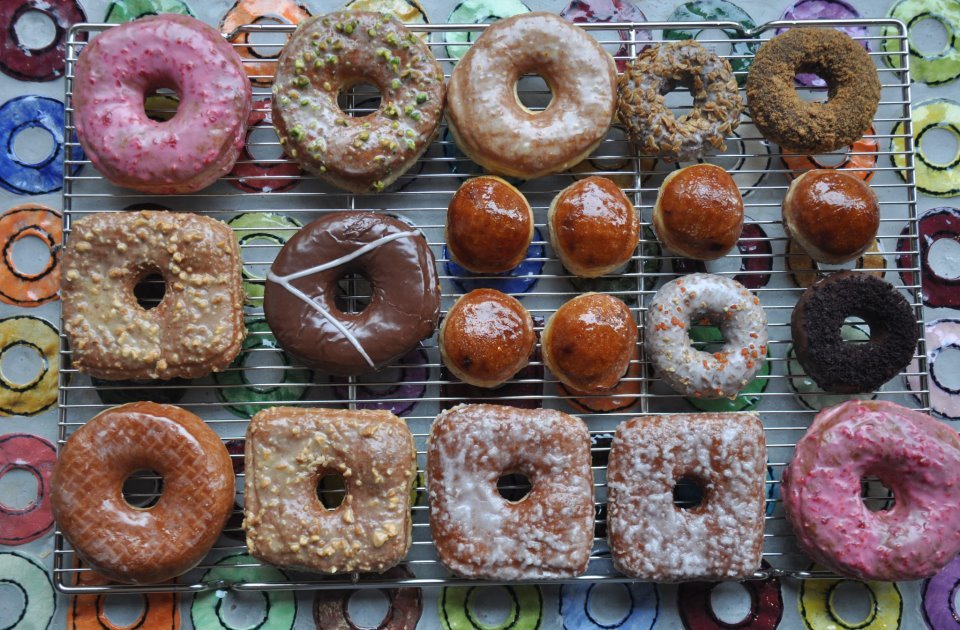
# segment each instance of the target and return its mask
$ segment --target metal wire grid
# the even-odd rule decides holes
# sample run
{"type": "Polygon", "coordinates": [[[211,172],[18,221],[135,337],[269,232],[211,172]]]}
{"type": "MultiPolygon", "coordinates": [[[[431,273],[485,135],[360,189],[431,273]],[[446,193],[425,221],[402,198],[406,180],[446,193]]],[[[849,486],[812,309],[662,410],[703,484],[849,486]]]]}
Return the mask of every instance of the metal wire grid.
{"type": "MultiPolygon", "coordinates": [[[[661,178],[674,167],[638,154],[617,126],[579,171],[522,183],[521,188],[533,207],[539,234],[532,245],[544,249],[526,262],[544,266],[527,277],[536,283],[527,291],[514,290],[538,321],[537,330],[560,304],[587,289],[612,292],[628,302],[642,330],[645,305],[661,284],[674,277],[683,260],[661,252],[648,225],[661,178]],[[589,175],[613,176],[635,202],[645,229],[636,254],[614,285],[573,285],[574,280],[551,254],[544,223],[551,198],[576,178],[589,175]]],[[[73,126],[72,91],[76,59],[87,39],[111,25],[82,23],[70,30],[67,47],[64,209],[64,239],[69,239],[73,219],[92,212],[117,211],[134,204],[160,203],[178,210],[198,211],[226,220],[247,212],[279,213],[306,223],[325,212],[346,209],[395,210],[422,230],[438,260],[444,313],[465,290],[462,279],[452,274],[443,247],[444,214],[450,197],[464,180],[481,171],[457,150],[445,128],[418,164],[382,195],[352,195],[302,175],[246,175],[245,182],[289,180],[293,188],[260,193],[240,192],[235,174],[199,193],[156,198],[109,186],[79,153],[73,126]]],[[[708,271],[753,280],[770,278],[757,292],[770,320],[769,368],[756,408],[764,422],[768,447],[767,506],[764,558],[768,564],[756,577],[780,575],[802,578],[826,576],[798,551],[780,505],[778,489],[782,470],[814,414],[815,398],[798,396],[794,388],[797,366],[789,360],[791,310],[800,293],[786,265],[785,242],[779,219],[780,203],[795,170],[782,161],[786,155],[755,132],[746,112],[736,137],[728,138],[728,151],[707,158],[733,172],[743,192],[748,223],[761,230],[740,253],[707,265],[708,271]]],[[[878,146],[876,162],[850,171],[869,174],[883,209],[878,241],[884,253],[880,273],[907,293],[921,325],[923,320],[920,286],[903,279],[920,277],[906,27],[894,19],[771,23],[746,31],[733,22],[584,24],[619,60],[631,58],[670,28],[725,30],[730,39],[699,39],[712,48],[746,43],[750,54],[726,54],[731,61],[750,58],[758,44],[781,28],[801,25],[865,27],[867,35],[859,38],[869,46],[884,87],[871,138],[878,146]],[[877,52],[883,40],[896,44],[897,53],[877,52]],[[905,141],[902,153],[890,146],[894,138],[905,141]],[[893,167],[894,156],[904,158],[905,168],[893,167]],[[878,62],[883,53],[894,67],[878,62]]],[[[204,574],[222,557],[244,552],[239,508],[216,546],[200,565],[173,583],[151,586],[78,584],[86,572],[59,530],[55,537],[54,584],[63,593],[180,591],[195,592],[213,589],[261,590],[453,585],[478,583],[451,577],[438,562],[430,537],[422,474],[417,480],[412,549],[405,564],[415,577],[399,579],[290,573],[284,582],[207,579],[204,574]]],[[[484,397],[507,402],[529,400],[583,416],[591,430],[597,500],[597,534],[587,574],[571,581],[629,581],[613,570],[605,540],[605,467],[611,433],[620,421],[638,414],[696,412],[691,404],[659,382],[642,353],[624,379],[633,389],[614,396],[636,401],[615,412],[591,414],[577,409],[536,357],[530,371],[484,397]]],[[[405,416],[416,438],[420,473],[425,465],[425,444],[431,422],[440,409],[470,400],[442,368],[435,337],[421,344],[427,377],[410,379],[409,366],[394,365],[378,375],[336,382],[316,374],[299,397],[270,401],[243,400],[249,411],[279,404],[361,408],[376,389],[386,404],[416,403],[405,416]],[[402,383],[424,393],[396,390],[402,383]]],[[[179,404],[203,417],[226,441],[243,439],[247,419],[230,411],[224,399],[249,389],[249,385],[224,384],[207,377],[184,384],[103,385],[101,392],[134,396],[144,389],[185,395],[179,404]]],[[[67,338],[61,334],[59,409],[59,443],[95,414],[108,408],[87,377],[72,368],[67,338]]],[[[284,385],[300,370],[270,346],[248,349],[246,362],[229,368],[264,391],[284,385]]],[[[913,365],[877,393],[880,397],[928,411],[926,356],[922,338],[913,365]],[[916,377],[915,388],[906,387],[906,376],[916,377]]],[[[293,26],[258,24],[241,28],[246,37],[234,47],[256,46],[255,63],[281,47],[293,26]],[[253,41],[256,34],[270,34],[282,41],[253,41]]],[[[411,28],[424,33],[448,77],[455,60],[448,53],[445,35],[455,32],[479,32],[485,25],[425,25],[411,28]]],[[[251,240],[242,246],[246,272],[260,276],[280,247],[277,243],[251,240]]],[[[361,87],[341,96],[341,105],[351,114],[362,115],[376,109],[375,95],[361,87]]],[[[518,86],[521,99],[533,108],[546,106],[550,94],[541,80],[523,78],[518,86]]],[[[287,163],[275,137],[264,141],[248,134],[250,151],[273,150],[275,155],[240,162],[268,166],[287,163]]],[[[127,496],[133,502],[155,501],[159,494],[159,477],[147,475],[127,496]]],[[[875,508],[888,506],[891,498],[884,487],[869,482],[864,495],[875,508]]],[[[356,308],[363,295],[362,283],[352,279],[342,282],[346,306],[356,308]]],[[[681,86],[667,100],[676,111],[690,110],[690,99],[681,86]]],[[[826,88],[797,88],[803,93],[822,98],[826,88]]],[[[848,149],[846,158],[863,158],[872,152],[848,149]]],[[[263,317],[260,306],[247,305],[249,318],[263,317]]],[[[254,87],[255,99],[269,96],[269,87],[254,87]]],[[[238,506],[242,500],[244,474],[238,473],[238,506]]],[[[296,227],[268,230],[290,237],[296,227]]],[[[251,339],[268,339],[268,332],[250,332],[251,339]]],[[[261,566],[253,559],[235,568],[261,566]]],[[[498,280],[483,275],[470,281],[498,280]]],[[[269,82],[269,74],[251,78],[269,82]]]]}

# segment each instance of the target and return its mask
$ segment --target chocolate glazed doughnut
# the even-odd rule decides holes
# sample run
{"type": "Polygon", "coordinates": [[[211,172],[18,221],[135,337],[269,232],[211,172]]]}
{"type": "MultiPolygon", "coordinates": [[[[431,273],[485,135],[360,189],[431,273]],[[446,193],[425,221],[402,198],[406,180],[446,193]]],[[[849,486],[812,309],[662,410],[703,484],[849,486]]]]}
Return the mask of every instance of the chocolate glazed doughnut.
{"type": "Polygon", "coordinates": [[[327,215],[307,225],[284,245],[268,273],[265,290],[264,311],[271,330],[286,351],[322,373],[349,376],[372,372],[403,356],[434,331],[438,322],[440,297],[434,256],[420,232],[397,219],[369,212],[342,212],[327,215]],[[337,281],[351,273],[359,274],[369,281],[371,288],[370,304],[358,313],[345,313],[336,306],[337,281]]]}

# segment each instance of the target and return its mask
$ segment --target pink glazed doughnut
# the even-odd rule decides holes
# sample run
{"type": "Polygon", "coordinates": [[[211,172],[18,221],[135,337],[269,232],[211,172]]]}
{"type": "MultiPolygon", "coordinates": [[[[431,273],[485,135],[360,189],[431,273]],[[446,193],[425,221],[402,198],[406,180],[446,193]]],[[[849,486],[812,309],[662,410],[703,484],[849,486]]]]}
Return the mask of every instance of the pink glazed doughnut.
{"type": "Polygon", "coordinates": [[[73,104],[79,142],[94,165],[112,184],[154,194],[190,193],[204,188],[231,170],[245,141],[246,123],[251,107],[251,88],[240,57],[216,30],[193,17],[167,14],[144,18],[105,30],[83,49],[77,60],[73,104]],[[144,106],[145,97],[160,87],[174,89],[180,97],[176,115],[166,122],[148,119],[144,106]]]}
{"type": "Polygon", "coordinates": [[[785,511],[800,544],[812,559],[840,574],[863,580],[888,581],[914,580],[934,575],[960,552],[960,435],[945,423],[890,402],[852,400],[821,411],[797,446],[792,462],[784,472],[782,492],[785,511]],[[895,505],[886,511],[870,512],[861,499],[861,478],[875,475],[894,493],[895,505]]]}

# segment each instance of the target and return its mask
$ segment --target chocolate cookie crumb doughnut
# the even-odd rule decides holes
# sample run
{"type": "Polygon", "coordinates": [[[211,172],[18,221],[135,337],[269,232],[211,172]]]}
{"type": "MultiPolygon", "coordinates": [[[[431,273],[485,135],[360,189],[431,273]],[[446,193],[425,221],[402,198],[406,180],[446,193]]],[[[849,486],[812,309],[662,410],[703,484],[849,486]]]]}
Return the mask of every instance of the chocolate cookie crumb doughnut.
{"type": "Polygon", "coordinates": [[[789,150],[804,153],[826,153],[854,143],[869,129],[880,102],[881,86],[875,65],[863,47],[846,34],[832,28],[792,28],[762,44],[747,75],[746,93],[753,123],[765,138],[789,150]],[[795,76],[802,72],[814,72],[825,80],[829,88],[828,99],[825,103],[802,100],[796,89],[795,76]]]}

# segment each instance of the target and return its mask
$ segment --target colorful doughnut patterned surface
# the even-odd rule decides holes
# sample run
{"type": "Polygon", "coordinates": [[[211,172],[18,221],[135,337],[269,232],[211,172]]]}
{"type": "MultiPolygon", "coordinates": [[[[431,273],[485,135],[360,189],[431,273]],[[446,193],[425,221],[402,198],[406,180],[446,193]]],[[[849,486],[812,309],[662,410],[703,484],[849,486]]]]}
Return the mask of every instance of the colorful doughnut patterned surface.
{"type": "Polygon", "coordinates": [[[374,379],[372,375],[368,377],[359,377],[360,384],[355,384],[355,400],[351,396],[348,380],[333,377],[330,382],[335,383],[334,392],[338,399],[345,401],[353,401],[357,409],[386,410],[401,417],[410,413],[426,390],[426,384],[429,379],[429,358],[421,346],[408,353],[399,360],[399,376],[387,374],[383,380],[391,382],[391,385],[378,386],[364,383],[364,381],[374,379]]]}
{"type": "MultiPolygon", "coordinates": [[[[756,223],[744,222],[740,238],[737,243],[737,248],[741,257],[740,268],[740,273],[734,276],[734,280],[751,290],[756,290],[766,286],[770,279],[770,273],[773,269],[772,245],[765,231],[756,223]]],[[[682,258],[674,258],[671,263],[675,273],[682,275],[694,273],[704,273],[708,271],[705,262],[697,260],[682,258]]],[[[753,221],[749,217],[745,217],[746,221],[753,221]]]]}
{"type": "Polygon", "coordinates": [[[559,608],[564,630],[620,629],[629,630],[649,630],[653,628],[660,614],[660,598],[656,584],[633,582],[607,585],[606,589],[622,589],[628,602],[627,609],[620,619],[611,620],[601,613],[608,603],[594,592],[599,588],[605,588],[595,584],[563,584],[559,590],[559,608]]]}
{"type": "Polygon", "coordinates": [[[496,274],[476,274],[465,269],[451,259],[448,248],[444,244],[443,253],[446,274],[453,277],[453,281],[457,288],[466,293],[479,288],[492,288],[508,294],[518,294],[530,291],[537,282],[544,266],[545,254],[544,240],[540,228],[534,228],[534,235],[527,252],[527,257],[515,268],[507,272],[496,274]]]}
{"type": "Polygon", "coordinates": [[[495,625],[484,622],[477,612],[475,598],[481,590],[476,587],[449,587],[443,588],[438,599],[438,606],[441,625],[444,630],[536,630],[541,627],[543,612],[543,598],[539,587],[532,585],[499,587],[506,591],[510,610],[505,619],[500,623],[495,625]]]}
{"type": "MultiPolygon", "coordinates": [[[[230,625],[224,618],[224,593],[220,591],[207,591],[195,595],[190,610],[190,617],[194,628],[206,630],[246,630],[251,627],[261,630],[289,630],[293,627],[297,611],[296,595],[290,591],[275,591],[263,592],[264,610],[262,618],[252,626],[246,625],[240,628],[230,625]]],[[[254,558],[245,554],[237,554],[224,557],[216,562],[216,566],[206,571],[201,580],[205,582],[214,582],[220,580],[227,582],[274,582],[285,581],[289,578],[282,570],[267,565],[257,566],[242,566],[259,564],[254,558]]]]}
{"type": "MultiPolygon", "coordinates": [[[[414,587],[380,590],[389,600],[388,610],[382,621],[376,626],[377,630],[415,630],[423,612],[422,590],[414,587]]],[[[351,618],[348,609],[348,603],[355,590],[320,590],[315,594],[313,602],[313,618],[317,629],[334,630],[363,630],[351,618]]],[[[406,567],[398,566],[387,571],[381,576],[385,579],[401,579],[415,577],[406,567]]]]}
{"type": "MultiPolygon", "coordinates": [[[[938,369],[937,364],[943,352],[947,350],[960,350],[960,319],[939,319],[925,323],[925,343],[927,358],[929,402],[931,408],[936,414],[951,420],[960,419],[960,388],[948,386],[944,379],[954,373],[948,368],[938,369]]],[[[906,380],[910,389],[915,392],[921,389],[919,376],[911,375],[906,380]]],[[[919,368],[915,360],[908,369],[910,373],[917,373],[919,368]]]]}
{"type": "MultiPolygon", "coordinates": [[[[911,79],[932,85],[948,84],[960,75],[960,4],[954,0],[899,0],[890,8],[888,16],[903,21],[908,26],[911,79]],[[947,39],[946,45],[942,50],[932,53],[924,53],[917,49],[913,30],[915,26],[927,19],[938,20],[946,31],[947,39]]],[[[902,65],[899,55],[901,45],[898,39],[893,38],[882,41],[883,51],[891,54],[884,58],[888,66],[896,68],[902,65]]],[[[890,34],[896,32],[891,29],[890,34]]]]}
{"type": "MultiPolygon", "coordinates": [[[[62,102],[45,96],[27,95],[10,99],[0,106],[0,186],[13,193],[35,195],[61,190],[64,173],[64,106],[62,102]],[[51,152],[37,162],[32,163],[24,161],[14,151],[15,136],[30,128],[43,129],[53,138],[53,146],[51,152]]],[[[76,160],[83,160],[83,151],[76,145],[71,156],[76,160]]],[[[72,168],[70,172],[75,172],[78,168],[72,168]]]]}
{"type": "MultiPolygon", "coordinates": [[[[152,593],[143,595],[142,609],[138,617],[128,625],[120,626],[110,621],[106,613],[106,595],[72,596],[67,614],[67,629],[75,630],[178,630],[181,624],[180,611],[180,595],[173,593],[152,593]]],[[[110,584],[108,580],[93,572],[77,572],[77,586],[98,586],[110,584]]]]}
{"type": "MultiPolygon", "coordinates": [[[[223,17],[220,24],[220,30],[244,61],[244,69],[255,86],[270,86],[276,67],[276,60],[280,56],[281,46],[271,45],[267,47],[269,52],[262,53],[252,45],[249,32],[245,32],[241,27],[262,23],[295,25],[310,17],[310,13],[303,5],[291,0],[238,0],[223,17]]],[[[253,109],[261,107],[263,103],[257,103],[253,109]]]]}
{"type": "MultiPolygon", "coordinates": [[[[930,263],[929,255],[934,243],[945,238],[960,244],[960,210],[952,207],[940,207],[928,210],[921,215],[918,222],[920,264],[922,279],[922,294],[924,305],[932,307],[960,308],[960,278],[940,276],[930,263]]],[[[898,253],[897,264],[902,269],[916,267],[911,241],[909,236],[911,229],[909,225],[904,227],[897,245],[898,253]]],[[[911,271],[901,271],[900,275],[904,283],[910,285],[917,284],[919,279],[911,271]]]]}
{"type": "MultiPolygon", "coordinates": [[[[455,7],[446,21],[452,24],[488,24],[517,14],[529,12],[530,8],[520,0],[464,0],[455,7]]],[[[445,38],[447,55],[455,61],[459,60],[470,47],[466,44],[474,42],[479,34],[474,31],[448,32],[445,38]]]]}
{"type": "Polygon", "coordinates": [[[16,316],[0,319],[0,360],[4,353],[17,346],[25,346],[35,351],[39,356],[41,362],[40,371],[27,383],[16,383],[5,373],[0,364],[0,415],[34,415],[51,407],[57,401],[57,390],[59,351],[59,334],[56,328],[44,320],[30,316],[16,316]]]}
{"type": "Polygon", "coordinates": [[[879,146],[875,131],[872,126],[862,138],[852,145],[846,147],[845,154],[840,162],[832,165],[828,163],[819,156],[800,154],[781,148],[781,159],[786,168],[791,169],[787,174],[791,180],[809,170],[822,169],[841,170],[866,182],[870,181],[876,173],[877,155],[879,146]]]}
{"type": "Polygon", "coordinates": [[[5,583],[19,590],[23,603],[19,612],[14,612],[7,628],[21,630],[42,630],[50,627],[56,607],[56,598],[52,583],[46,568],[31,556],[15,552],[0,552],[0,583],[5,583]]]}
{"type": "MultiPolygon", "coordinates": [[[[763,580],[741,582],[742,586],[748,591],[751,603],[750,609],[744,618],[734,623],[725,622],[718,617],[712,603],[711,594],[721,582],[696,582],[682,583],[677,589],[677,608],[684,626],[688,630],[729,630],[733,629],[752,630],[773,630],[778,627],[783,617],[784,607],[781,586],[779,578],[771,577],[763,580]]],[[[771,566],[764,561],[763,568],[767,570],[771,566]]]]}
{"type": "MultiPolygon", "coordinates": [[[[568,6],[560,13],[561,16],[575,23],[581,22],[590,23],[644,22],[648,20],[643,12],[633,3],[628,0],[572,0],[568,6]]],[[[618,71],[623,72],[630,55],[631,37],[630,31],[618,30],[622,44],[612,52],[615,58],[618,71]]],[[[649,30],[636,31],[636,37],[639,42],[646,42],[652,39],[649,30]]],[[[641,43],[635,47],[636,54],[645,49],[646,45],[641,43]]]]}
{"type": "MultiPolygon", "coordinates": [[[[729,0],[694,0],[680,5],[670,15],[666,21],[679,22],[730,21],[739,23],[745,31],[755,28],[756,24],[748,13],[729,0]]],[[[743,84],[753,56],[759,46],[753,42],[733,41],[730,52],[732,57],[729,61],[739,84],[743,84]]],[[[663,34],[666,40],[681,40],[696,39],[701,29],[666,29],[663,34]]],[[[730,40],[744,40],[743,34],[733,30],[723,31],[730,40]]],[[[708,44],[708,48],[716,48],[718,44],[708,44]]]]}
{"type": "Polygon", "coordinates": [[[957,606],[957,596],[960,591],[960,557],[957,557],[935,576],[925,581],[922,590],[922,613],[928,627],[934,630],[947,630],[960,628],[960,613],[957,606]]]}
{"type": "Polygon", "coordinates": [[[88,21],[86,15],[77,0],[9,0],[0,4],[0,31],[6,35],[0,39],[0,71],[16,79],[27,81],[48,81],[60,78],[64,74],[67,30],[76,23],[88,21]],[[38,49],[33,49],[20,41],[15,25],[26,13],[32,11],[45,15],[54,25],[54,35],[52,41],[38,49]]]}
{"type": "Polygon", "coordinates": [[[43,536],[53,528],[54,523],[50,500],[50,481],[56,459],[56,450],[52,443],[42,438],[27,434],[10,434],[0,436],[0,478],[16,469],[26,471],[34,477],[37,485],[37,495],[27,506],[20,508],[9,507],[0,502],[0,544],[13,546],[25,544],[43,536]]]}
{"type": "Polygon", "coordinates": [[[0,247],[2,251],[2,263],[0,267],[0,301],[16,306],[33,307],[58,299],[60,283],[60,251],[62,243],[62,215],[58,210],[37,204],[25,204],[9,209],[0,216],[0,247]],[[45,243],[49,252],[49,260],[44,268],[34,273],[29,273],[19,270],[13,259],[13,250],[19,240],[31,237],[36,238],[45,243]]]}
{"type": "Polygon", "coordinates": [[[108,7],[104,21],[110,23],[125,23],[141,17],[166,13],[171,13],[194,16],[194,14],[188,5],[182,0],[114,0],[108,7]]]}
{"type": "Polygon", "coordinates": [[[903,599],[896,584],[885,582],[858,582],[866,587],[870,601],[870,607],[866,618],[858,621],[844,619],[838,611],[836,598],[837,588],[843,583],[852,580],[834,579],[800,580],[800,592],[798,605],[801,618],[809,630],[886,630],[900,628],[903,615],[903,599]]]}
{"type": "MultiPolygon", "coordinates": [[[[936,197],[949,197],[960,195],[960,103],[946,98],[935,98],[915,104],[912,108],[913,130],[913,139],[916,152],[915,165],[915,176],[917,189],[928,195],[936,197]],[[953,135],[957,142],[955,155],[946,162],[940,163],[932,161],[925,153],[922,141],[925,134],[936,128],[943,129],[953,135]]],[[[891,141],[891,159],[896,169],[905,169],[907,160],[906,141],[902,136],[906,132],[903,122],[897,122],[892,131],[893,137],[891,141]]],[[[906,171],[897,170],[901,177],[906,180],[906,171]]]]}
{"type": "MultiPolygon", "coordinates": [[[[271,98],[267,98],[254,101],[247,123],[248,127],[245,138],[245,142],[238,159],[230,173],[229,182],[242,191],[257,193],[282,192],[294,188],[299,182],[303,172],[296,162],[288,160],[256,160],[251,151],[252,133],[257,128],[273,129],[271,98]]],[[[244,64],[248,71],[250,64],[244,64]]],[[[282,153],[281,158],[287,157],[282,153]]]]}
{"type": "MultiPolygon", "coordinates": [[[[239,215],[228,221],[228,225],[235,231],[242,251],[250,251],[259,248],[271,249],[263,260],[268,260],[278,251],[303,225],[297,220],[281,214],[265,212],[252,212],[239,215]]],[[[252,270],[250,263],[245,263],[242,268],[247,305],[260,306],[263,300],[265,285],[265,276],[252,270]]]]}

